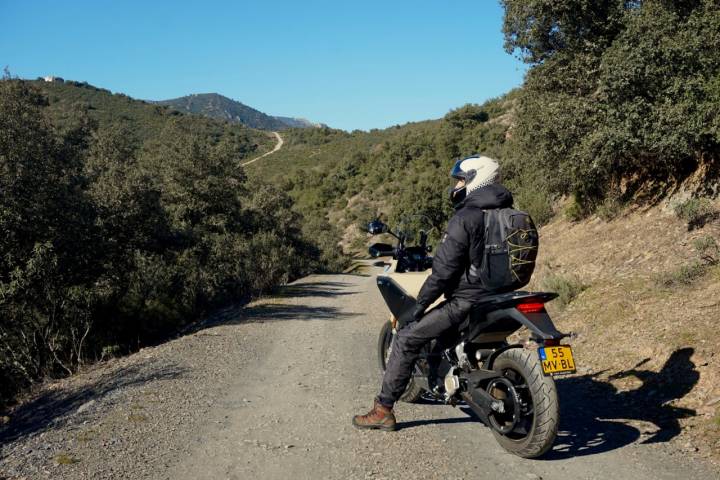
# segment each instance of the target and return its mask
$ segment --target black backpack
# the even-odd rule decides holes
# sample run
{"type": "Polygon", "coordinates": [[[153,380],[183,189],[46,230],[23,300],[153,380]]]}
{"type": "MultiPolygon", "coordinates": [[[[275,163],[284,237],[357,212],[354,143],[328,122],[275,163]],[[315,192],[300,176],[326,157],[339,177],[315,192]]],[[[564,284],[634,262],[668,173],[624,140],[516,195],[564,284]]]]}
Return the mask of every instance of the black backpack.
{"type": "Polygon", "coordinates": [[[538,233],[533,221],[528,213],[510,208],[484,210],[485,224],[484,249],[479,268],[471,265],[471,276],[477,276],[481,284],[489,290],[498,291],[509,291],[518,289],[528,284],[535,267],[535,261],[538,253],[539,239],[538,233]]]}

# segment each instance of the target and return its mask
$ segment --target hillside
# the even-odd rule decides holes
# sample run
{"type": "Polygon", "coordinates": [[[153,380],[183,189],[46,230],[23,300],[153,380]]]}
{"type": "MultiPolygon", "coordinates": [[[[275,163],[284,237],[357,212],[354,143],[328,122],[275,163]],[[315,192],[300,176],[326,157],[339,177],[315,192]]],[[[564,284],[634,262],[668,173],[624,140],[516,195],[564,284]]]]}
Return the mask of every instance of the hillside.
{"type": "Polygon", "coordinates": [[[29,82],[46,94],[49,104],[46,113],[54,124],[61,126],[69,126],[76,122],[80,115],[85,115],[97,122],[101,128],[106,128],[114,124],[121,124],[136,141],[138,145],[148,140],[157,138],[173,122],[181,121],[189,126],[192,131],[204,132],[217,139],[226,134],[242,137],[250,146],[247,154],[256,153],[261,154],[273,148],[274,142],[266,133],[239,125],[233,125],[199,116],[188,115],[163,106],[151,104],[142,100],[137,100],[121,93],[113,93],[108,90],[85,83],[68,80],[64,82],[53,82],[35,81],[29,82]]]}
{"type": "MultiPolygon", "coordinates": [[[[671,441],[679,452],[694,453],[720,461],[720,359],[716,340],[716,322],[720,315],[720,221],[695,224],[676,214],[686,202],[681,198],[671,198],[654,207],[631,208],[608,222],[596,216],[577,222],[560,215],[541,230],[541,246],[537,270],[530,288],[560,292],[561,298],[550,303],[550,312],[561,330],[573,332],[578,336],[571,342],[579,365],[579,374],[569,380],[590,402],[573,406],[584,414],[598,419],[597,432],[623,439],[636,427],[642,434],[638,440],[649,443],[671,441]]],[[[720,212],[720,201],[707,207],[720,212]]]]}
{"type": "MultiPolygon", "coordinates": [[[[365,234],[357,227],[380,215],[394,223],[404,216],[423,214],[430,218],[435,228],[431,235],[438,235],[451,211],[445,193],[449,183],[448,173],[455,159],[463,155],[481,152],[503,159],[507,148],[506,143],[510,122],[519,92],[514,91],[479,105],[470,104],[451,111],[442,119],[411,123],[382,130],[347,132],[325,128],[306,130],[290,130],[283,134],[286,140],[283,150],[273,155],[269,162],[260,162],[247,170],[252,177],[276,179],[295,199],[296,207],[306,218],[327,217],[337,229],[347,252],[364,254],[365,234]]],[[[520,203],[531,209],[536,207],[529,202],[534,198],[519,190],[516,195],[520,203]]],[[[541,209],[550,208],[541,204],[537,217],[543,219],[546,215],[541,209]]],[[[508,181],[518,183],[512,176],[508,175],[508,181]]]]}
{"type": "Polygon", "coordinates": [[[306,221],[293,208],[293,199],[270,182],[248,178],[242,165],[277,146],[268,133],[198,115],[184,114],[79,82],[25,81],[8,77],[0,80],[0,227],[0,331],[0,406],[13,402],[17,395],[42,380],[70,375],[84,365],[129,352],[162,340],[189,322],[226,304],[244,301],[311,272],[342,269],[345,263],[330,236],[331,229],[322,217],[306,221]]]}
{"type": "Polygon", "coordinates": [[[155,101],[151,103],[167,106],[181,112],[201,115],[211,118],[241,124],[252,128],[264,130],[282,130],[290,128],[314,128],[318,125],[304,119],[288,117],[279,117],[268,115],[233,99],[214,93],[193,94],[173,99],[155,101]]]}

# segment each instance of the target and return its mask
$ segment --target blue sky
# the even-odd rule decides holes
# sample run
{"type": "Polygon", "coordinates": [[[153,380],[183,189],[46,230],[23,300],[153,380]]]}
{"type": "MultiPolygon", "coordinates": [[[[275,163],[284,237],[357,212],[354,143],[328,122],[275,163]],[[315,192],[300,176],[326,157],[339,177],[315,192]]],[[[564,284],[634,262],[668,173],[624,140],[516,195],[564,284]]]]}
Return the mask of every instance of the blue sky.
{"type": "Polygon", "coordinates": [[[300,116],[346,130],[378,128],[441,116],[452,108],[497,96],[521,84],[525,67],[502,49],[502,9],[495,0],[335,1],[119,1],[44,1],[0,0],[0,66],[8,66],[12,74],[28,79],[50,74],[81,81],[143,99],[166,99],[193,93],[218,92],[272,115],[300,116]]]}

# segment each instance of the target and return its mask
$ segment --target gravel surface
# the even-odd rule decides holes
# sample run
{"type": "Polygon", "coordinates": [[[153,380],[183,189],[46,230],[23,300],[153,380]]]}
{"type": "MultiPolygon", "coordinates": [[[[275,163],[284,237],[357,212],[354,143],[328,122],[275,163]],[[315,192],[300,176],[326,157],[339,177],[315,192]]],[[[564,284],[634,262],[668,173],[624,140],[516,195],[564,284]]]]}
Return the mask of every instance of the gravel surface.
{"type": "Polygon", "coordinates": [[[376,361],[376,338],[387,312],[375,285],[374,275],[328,275],[307,277],[285,288],[282,294],[244,307],[224,311],[186,335],[128,357],[101,364],[81,374],[48,386],[40,395],[10,414],[10,421],[0,431],[0,479],[135,479],[358,478],[423,478],[602,479],[633,479],[720,478],[719,472],[664,443],[642,444],[652,433],[631,422],[602,420],[603,398],[577,387],[570,379],[559,381],[562,408],[561,433],[553,451],[544,460],[524,460],[503,452],[488,430],[461,409],[435,404],[400,405],[396,408],[401,430],[392,433],[357,431],[350,424],[351,415],[368,411],[380,382],[376,361]]]}

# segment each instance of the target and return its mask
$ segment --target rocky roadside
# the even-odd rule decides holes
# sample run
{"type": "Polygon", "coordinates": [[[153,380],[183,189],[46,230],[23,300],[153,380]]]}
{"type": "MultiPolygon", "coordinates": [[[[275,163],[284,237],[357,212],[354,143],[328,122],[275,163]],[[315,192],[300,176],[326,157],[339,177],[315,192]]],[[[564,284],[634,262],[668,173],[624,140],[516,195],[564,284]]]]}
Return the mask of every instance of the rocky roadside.
{"type": "Polygon", "coordinates": [[[230,309],[216,315],[194,332],[155,347],[143,349],[135,354],[96,365],[81,374],[48,385],[36,396],[9,414],[9,422],[0,431],[0,479],[38,479],[77,478],[109,479],[126,478],[151,478],[185,450],[189,438],[205,421],[205,414],[223,394],[223,386],[236,370],[237,362],[249,361],[258,356],[257,343],[248,341],[233,325],[223,324],[224,320],[241,316],[241,309],[230,309]]]}

